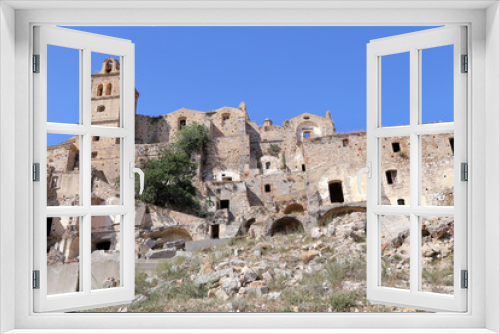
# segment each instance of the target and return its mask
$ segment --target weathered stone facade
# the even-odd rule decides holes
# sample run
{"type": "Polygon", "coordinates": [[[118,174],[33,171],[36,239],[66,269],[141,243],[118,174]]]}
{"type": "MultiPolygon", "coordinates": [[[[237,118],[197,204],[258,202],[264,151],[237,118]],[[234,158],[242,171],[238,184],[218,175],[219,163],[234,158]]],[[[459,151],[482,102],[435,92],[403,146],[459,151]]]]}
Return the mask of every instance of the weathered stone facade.
{"type": "MultiPolygon", "coordinates": [[[[238,235],[272,235],[294,230],[309,230],[323,224],[327,218],[343,212],[366,211],[366,195],[358,193],[356,172],[366,166],[366,132],[338,133],[329,111],[324,117],[309,113],[305,113],[285,121],[282,126],[275,125],[267,118],[261,127],[250,119],[243,101],[238,108],[226,107],[204,112],[184,108],[158,117],[136,115],[136,164],[140,165],[148,159],[156,159],[160,151],[174,141],[176,133],[184,126],[194,123],[204,124],[209,128],[211,140],[205,149],[195,157],[199,164],[198,176],[194,181],[200,201],[214,204],[215,219],[208,220],[149,205],[138,211],[136,220],[138,256],[152,256],[152,250],[173,246],[171,242],[231,237],[238,235]]],[[[422,205],[453,205],[453,134],[447,135],[422,136],[422,205]]],[[[75,137],[68,141],[48,148],[48,205],[79,205],[79,138],[75,137]]],[[[409,205],[410,138],[382,138],[380,145],[382,167],[381,204],[409,205]]],[[[92,204],[97,205],[119,203],[118,181],[120,157],[120,138],[92,138],[92,204]]],[[[92,76],[92,124],[117,127],[120,121],[119,94],[119,63],[111,58],[104,61],[102,71],[92,76]]],[[[108,232],[119,233],[119,226],[110,221],[101,226],[103,237],[95,233],[96,241],[111,240],[109,249],[119,250],[119,245],[108,232]]],[[[64,240],[64,228],[56,234],[48,233],[52,241],[50,248],[58,249],[69,261],[71,248],[64,240]]],[[[366,191],[366,184],[364,179],[360,187],[366,191]]]]}

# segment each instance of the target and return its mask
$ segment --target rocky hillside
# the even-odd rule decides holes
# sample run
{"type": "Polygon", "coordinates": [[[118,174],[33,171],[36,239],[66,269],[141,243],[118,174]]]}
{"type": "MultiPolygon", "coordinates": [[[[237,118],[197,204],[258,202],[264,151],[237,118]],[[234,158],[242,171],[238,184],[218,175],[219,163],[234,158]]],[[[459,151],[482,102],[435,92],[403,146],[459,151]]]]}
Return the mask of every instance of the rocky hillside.
{"type": "MultiPolygon", "coordinates": [[[[259,239],[244,238],[236,239],[228,246],[204,249],[195,253],[181,251],[174,257],[160,262],[152,274],[136,273],[136,299],[130,304],[91,311],[108,312],[414,312],[414,310],[371,304],[366,300],[366,213],[352,212],[332,219],[323,226],[312,230],[306,236],[304,232],[259,239]]],[[[424,245],[422,249],[425,260],[423,290],[452,293],[453,221],[429,218],[423,225],[424,245]]],[[[409,223],[403,219],[388,219],[383,222],[382,246],[383,284],[387,286],[409,287],[409,223]]]]}

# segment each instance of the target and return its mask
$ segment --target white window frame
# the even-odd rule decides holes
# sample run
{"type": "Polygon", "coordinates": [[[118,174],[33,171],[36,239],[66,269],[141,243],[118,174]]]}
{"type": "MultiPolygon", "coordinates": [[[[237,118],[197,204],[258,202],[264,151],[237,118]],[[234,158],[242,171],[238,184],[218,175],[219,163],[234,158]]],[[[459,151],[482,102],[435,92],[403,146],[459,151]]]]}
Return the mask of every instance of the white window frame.
{"type": "Polygon", "coordinates": [[[410,305],[416,309],[464,312],[467,308],[466,302],[467,290],[461,287],[461,270],[467,270],[467,240],[466,236],[467,218],[467,182],[461,181],[461,163],[467,163],[467,131],[466,126],[467,104],[467,77],[470,73],[462,73],[461,62],[462,55],[467,55],[466,27],[457,25],[432,29],[373,40],[367,45],[367,165],[372,167],[371,176],[368,181],[367,208],[367,299],[375,303],[404,306],[410,305]],[[454,290],[452,295],[421,291],[422,276],[421,219],[426,216],[454,217],[454,290]],[[422,123],[422,50],[447,45],[453,45],[453,55],[451,59],[453,71],[454,103],[454,121],[431,124],[422,123]],[[455,137],[454,162],[454,206],[425,206],[421,204],[422,180],[422,156],[421,135],[440,134],[451,134],[455,137]],[[384,215],[403,215],[409,217],[410,229],[410,289],[401,289],[385,287],[381,284],[381,247],[382,219],[384,215]],[[409,52],[409,124],[398,126],[382,126],[382,96],[383,56],[398,54],[409,52]],[[386,178],[386,172],[382,170],[381,146],[383,138],[408,137],[410,142],[410,205],[383,205],[381,201],[382,195],[382,178],[386,178]]]}
{"type": "Polygon", "coordinates": [[[47,170],[41,166],[39,173],[39,181],[33,184],[34,220],[34,269],[39,271],[39,289],[34,290],[34,312],[63,311],[87,309],[89,304],[93,307],[127,303],[133,300],[135,283],[135,195],[132,169],[135,161],[135,129],[134,44],[127,40],[109,37],[57,27],[35,26],[34,31],[34,52],[39,55],[39,73],[33,74],[34,92],[34,128],[34,161],[42,166],[47,166],[47,134],[67,134],[79,136],[80,146],[80,159],[79,188],[80,202],[78,206],[47,206],[47,170]],[[47,217],[73,217],[79,217],[79,279],[80,285],[79,292],[48,295],[46,242],[46,227],[43,223],[47,217]],[[48,44],[78,50],[79,56],[79,97],[79,124],[68,124],[47,122],[48,60],[48,44]],[[120,286],[110,289],[91,289],[91,221],[93,216],[120,216],[120,286]],[[120,57],[120,123],[118,127],[105,127],[91,124],[91,63],[92,51],[120,57]],[[91,138],[96,136],[120,139],[120,205],[115,205],[91,206],[91,138]]]}
{"type": "Polygon", "coordinates": [[[0,68],[2,72],[0,79],[1,108],[0,121],[0,213],[1,217],[0,278],[0,328],[2,332],[23,333],[42,333],[41,329],[51,329],[49,333],[76,333],[76,328],[87,329],[93,333],[109,333],[111,328],[121,333],[143,333],[148,328],[156,332],[179,332],[183,327],[196,332],[235,332],[253,328],[263,332],[340,332],[346,328],[352,333],[414,333],[417,328],[422,332],[445,333],[485,333],[500,332],[500,265],[499,261],[500,175],[498,168],[500,161],[499,109],[500,105],[500,14],[497,1],[441,1],[425,2],[407,1],[389,2],[381,1],[359,2],[337,1],[327,2],[285,1],[221,3],[216,1],[198,2],[121,2],[120,6],[145,9],[117,9],[117,1],[48,2],[42,1],[32,2],[3,1],[0,5],[0,68]],[[26,245],[32,245],[30,198],[32,186],[30,179],[32,150],[30,146],[32,129],[31,79],[30,68],[33,24],[56,24],[61,25],[330,25],[421,25],[466,24],[469,29],[469,46],[470,66],[468,103],[470,112],[468,121],[470,166],[468,245],[469,263],[468,313],[407,314],[145,314],[34,314],[32,310],[31,269],[30,250],[26,245]],[[484,263],[488,247],[488,267],[484,263]],[[12,135],[16,139],[12,147],[12,135]],[[49,8],[60,10],[42,10],[49,8]]]}

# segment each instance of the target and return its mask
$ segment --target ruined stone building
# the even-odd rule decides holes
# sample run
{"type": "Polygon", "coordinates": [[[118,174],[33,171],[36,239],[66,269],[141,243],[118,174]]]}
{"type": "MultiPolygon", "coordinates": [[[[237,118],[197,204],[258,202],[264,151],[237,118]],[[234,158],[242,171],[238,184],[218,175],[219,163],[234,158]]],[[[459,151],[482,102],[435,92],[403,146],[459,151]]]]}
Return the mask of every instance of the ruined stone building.
{"type": "MultiPolygon", "coordinates": [[[[144,256],[152,250],[170,247],[180,240],[196,240],[233,237],[239,235],[266,236],[298,230],[309,230],[344,212],[366,211],[366,195],[357,192],[357,170],[366,166],[366,132],[338,133],[329,110],[323,117],[306,112],[286,120],[282,125],[276,125],[268,118],[260,125],[250,119],[244,102],[237,107],[224,107],[210,111],[200,111],[183,108],[157,117],[136,115],[136,165],[140,166],[145,160],[156,158],[161,150],[174,140],[176,133],[185,126],[196,122],[208,126],[210,133],[210,141],[205,149],[193,158],[199,163],[198,174],[194,181],[200,201],[211,204],[216,218],[207,220],[169,209],[142,204],[138,206],[136,218],[138,256],[144,256]]],[[[453,205],[453,134],[424,136],[421,161],[425,173],[422,177],[422,205],[453,205]]],[[[48,148],[48,205],[77,205],[79,201],[79,138],[75,137],[65,142],[48,148]]],[[[410,142],[408,137],[383,138],[380,143],[382,166],[381,203],[393,205],[409,205],[410,142]]],[[[119,203],[118,185],[119,181],[120,138],[92,137],[92,204],[97,205],[119,203]]],[[[117,60],[110,58],[104,61],[101,71],[92,76],[92,124],[117,127],[120,121],[120,67],[117,60]]],[[[93,222],[93,250],[106,249],[119,249],[119,222],[110,217],[97,217],[93,222]]],[[[68,230],[76,223],[54,218],[48,225],[49,247],[58,248],[67,262],[78,255],[65,240],[76,235],[68,230]]],[[[366,184],[364,180],[360,187],[366,192],[366,184]]]]}

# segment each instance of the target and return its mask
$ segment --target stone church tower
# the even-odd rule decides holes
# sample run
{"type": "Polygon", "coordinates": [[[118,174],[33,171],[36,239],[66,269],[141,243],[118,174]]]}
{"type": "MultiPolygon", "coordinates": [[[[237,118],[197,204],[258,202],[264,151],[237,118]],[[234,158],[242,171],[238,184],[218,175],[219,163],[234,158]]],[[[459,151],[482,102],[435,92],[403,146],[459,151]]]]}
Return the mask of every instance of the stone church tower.
{"type": "MultiPolygon", "coordinates": [[[[110,57],[102,61],[102,66],[100,71],[92,75],[91,80],[91,124],[94,126],[111,127],[115,128],[120,127],[120,109],[121,99],[120,64],[118,60],[110,57]]],[[[120,173],[120,138],[111,137],[93,136],[91,142],[92,186],[92,201],[95,206],[101,203],[114,191],[108,187],[117,187],[117,183],[120,173]],[[106,183],[101,185],[99,181],[106,183]]],[[[139,94],[136,90],[135,95],[136,106],[139,94]]]]}
{"type": "Polygon", "coordinates": [[[97,73],[92,75],[92,84],[91,113],[92,125],[116,127],[119,127],[120,119],[120,63],[116,59],[109,57],[103,61],[101,70],[97,73]]]}

